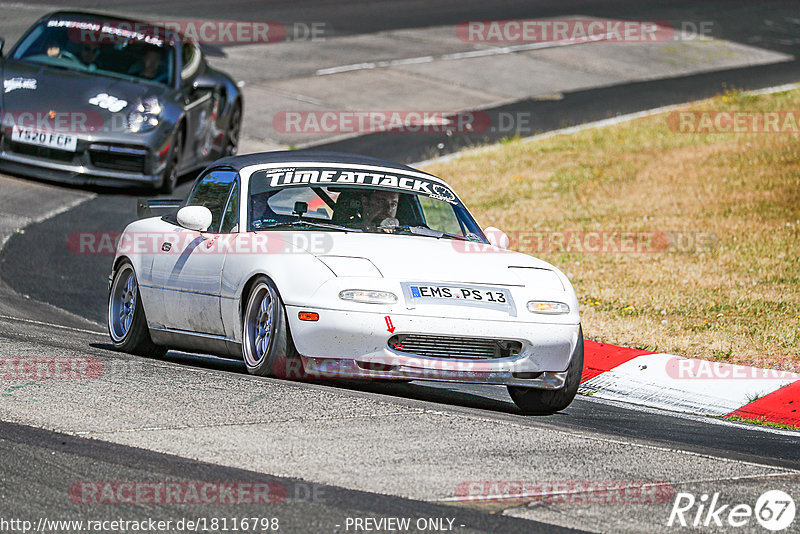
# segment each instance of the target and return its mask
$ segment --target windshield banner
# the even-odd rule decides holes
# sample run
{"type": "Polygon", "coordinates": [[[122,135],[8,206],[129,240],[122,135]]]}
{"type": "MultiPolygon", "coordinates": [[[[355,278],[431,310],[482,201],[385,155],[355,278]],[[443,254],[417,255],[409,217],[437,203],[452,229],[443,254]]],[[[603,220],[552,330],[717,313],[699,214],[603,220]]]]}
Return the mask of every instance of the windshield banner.
{"type": "Polygon", "coordinates": [[[431,198],[456,205],[460,205],[455,194],[447,185],[423,178],[406,176],[402,174],[360,170],[318,167],[312,168],[300,167],[290,167],[265,170],[259,173],[269,188],[280,188],[294,186],[364,186],[377,187],[424,195],[431,198]]]}

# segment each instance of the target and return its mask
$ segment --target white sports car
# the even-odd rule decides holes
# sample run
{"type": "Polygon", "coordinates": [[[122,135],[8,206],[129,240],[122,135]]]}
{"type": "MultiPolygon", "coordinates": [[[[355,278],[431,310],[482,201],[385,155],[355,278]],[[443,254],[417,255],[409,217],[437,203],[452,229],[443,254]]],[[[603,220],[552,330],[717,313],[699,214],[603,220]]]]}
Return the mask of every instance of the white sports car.
{"type": "Polygon", "coordinates": [[[289,378],[362,378],[400,380],[432,380],[506,385],[515,403],[526,413],[552,413],[568,406],[576,394],[583,366],[583,341],[576,296],[568,279],[551,264],[507,249],[508,237],[497,229],[482,230],[449,185],[437,177],[406,166],[367,157],[329,152],[289,151],[222,158],[200,174],[182,207],[168,216],[142,219],[128,225],[119,242],[109,284],[108,330],[117,349],[157,357],[170,348],[205,352],[244,360],[249,373],[289,378]]]}

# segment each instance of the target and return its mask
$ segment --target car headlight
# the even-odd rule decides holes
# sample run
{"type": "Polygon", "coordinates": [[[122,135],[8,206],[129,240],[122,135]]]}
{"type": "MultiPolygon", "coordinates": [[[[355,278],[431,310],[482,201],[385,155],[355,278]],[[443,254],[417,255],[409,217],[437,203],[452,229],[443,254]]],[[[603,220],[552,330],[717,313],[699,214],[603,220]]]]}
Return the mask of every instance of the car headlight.
{"type": "Polygon", "coordinates": [[[344,290],[339,293],[339,299],[346,300],[362,303],[377,304],[393,304],[397,302],[398,298],[394,293],[383,291],[356,289],[347,289],[349,290],[344,290]]]}
{"type": "Polygon", "coordinates": [[[568,314],[570,311],[569,305],[563,302],[545,301],[528,301],[527,306],[528,310],[533,313],[550,314],[568,314]]]}
{"type": "Polygon", "coordinates": [[[156,127],[159,123],[160,116],[163,110],[163,106],[157,98],[153,97],[145,100],[140,101],[134,106],[133,110],[129,113],[127,122],[128,130],[134,133],[139,133],[149,131],[156,127]]]}

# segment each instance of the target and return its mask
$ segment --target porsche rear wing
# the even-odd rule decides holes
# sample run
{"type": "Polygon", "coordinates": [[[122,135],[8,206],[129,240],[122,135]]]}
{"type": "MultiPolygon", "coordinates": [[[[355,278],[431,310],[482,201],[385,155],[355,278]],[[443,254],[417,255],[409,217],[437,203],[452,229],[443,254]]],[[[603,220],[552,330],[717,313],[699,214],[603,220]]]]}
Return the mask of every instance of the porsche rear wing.
{"type": "Polygon", "coordinates": [[[164,215],[172,211],[176,211],[183,204],[183,200],[179,199],[155,199],[137,198],[137,217],[140,219],[152,217],[156,215],[164,215]],[[159,213],[152,213],[154,209],[159,213]]]}

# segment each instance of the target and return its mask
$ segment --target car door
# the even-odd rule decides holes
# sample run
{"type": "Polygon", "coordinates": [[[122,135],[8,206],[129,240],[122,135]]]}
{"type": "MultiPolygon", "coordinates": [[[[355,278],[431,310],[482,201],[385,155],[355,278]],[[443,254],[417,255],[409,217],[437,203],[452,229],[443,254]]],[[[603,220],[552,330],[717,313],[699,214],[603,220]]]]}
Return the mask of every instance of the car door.
{"type": "Polygon", "coordinates": [[[228,254],[238,236],[239,199],[240,191],[237,172],[229,169],[215,169],[208,172],[196,182],[187,202],[187,206],[201,205],[209,208],[212,214],[212,223],[207,232],[198,232],[182,228],[166,236],[154,260],[152,274],[154,286],[160,288],[160,301],[164,314],[164,325],[170,329],[205,334],[224,335],[220,307],[220,288],[223,270],[228,254]]]}
{"type": "Polygon", "coordinates": [[[218,89],[204,73],[207,69],[200,50],[192,41],[185,41],[181,46],[183,65],[181,73],[181,95],[186,121],[186,129],[185,150],[183,156],[183,163],[185,167],[190,167],[205,159],[213,147],[215,132],[214,125],[218,109],[219,101],[218,89]]]}

